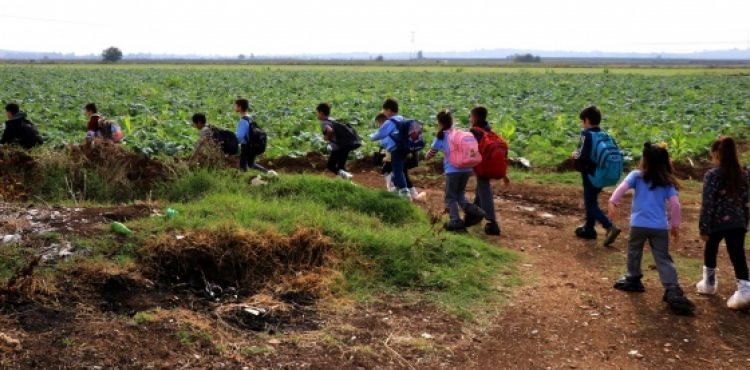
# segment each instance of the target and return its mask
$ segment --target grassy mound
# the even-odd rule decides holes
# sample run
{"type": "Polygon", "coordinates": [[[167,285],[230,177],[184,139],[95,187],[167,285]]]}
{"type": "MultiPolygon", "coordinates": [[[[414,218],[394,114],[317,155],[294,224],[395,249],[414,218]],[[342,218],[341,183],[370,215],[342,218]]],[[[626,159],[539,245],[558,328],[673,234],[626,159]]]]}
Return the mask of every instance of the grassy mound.
{"type": "MultiPolygon", "coordinates": [[[[446,234],[430,222],[424,212],[412,204],[392,195],[354,185],[349,182],[308,175],[284,176],[265,186],[251,186],[246,183],[247,177],[220,172],[192,173],[180,180],[180,189],[196,189],[197,193],[183,192],[184,199],[193,199],[193,202],[181,202],[170,205],[179,212],[173,220],[145,219],[132,225],[149,244],[177,235],[206,231],[226,230],[226,240],[216,240],[210,247],[232,252],[228,254],[210,252],[238,263],[243,263],[231,241],[236,237],[235,232],[250,232],[256,235],[277,235],[271,238],[280,240],[296,234],[300,229],[315,230],[330,239],[328,267],[341,273],[330,288],[337,293],[365,298],[381,292],[408,290],[425,292],[457,312],[470,313],[476,304],[497,295],[498,276],[512,269],[513,254],[469,235],[446,234]],[[199,183],[209,186],[208,190],[200,187],[199,183]]],[[[268,242],[242,243],[241,250],[263,249],[268,242]]],[[[207,246],[205,239],[197,244],[203,248],[207,246]]]]}

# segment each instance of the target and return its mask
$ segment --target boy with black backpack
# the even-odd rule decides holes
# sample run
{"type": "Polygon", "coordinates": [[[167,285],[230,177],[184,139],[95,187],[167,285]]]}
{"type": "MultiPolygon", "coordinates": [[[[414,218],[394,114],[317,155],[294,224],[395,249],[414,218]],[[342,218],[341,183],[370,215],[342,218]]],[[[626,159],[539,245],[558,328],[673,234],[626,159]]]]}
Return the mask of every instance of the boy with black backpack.
{"type": "Polygon", "coordinates": [[[586,219],[585,224],[578,227],[575,231],[576,236],[583,239],[597,239],[595,225],[598,221],[607,231],[604,246],[609,246],[614,242],[621,232],[600,208],[598,202],[599,195],[604,187],[616,185],[623,171],[623,156],[613,139],[600,128],[601,116],[600,110],[593,105],[582,110],[579,115],[583,128],[577,150],[573,152],[572,157],[575,161],[575,168],[582,173],[584,201],[586,212],[586,219]]]}
{"type": "Polygon", "coordinates": [[[240,117],[235,134],[240,146],[240,170],[245,173],[250,167],[261,171],[273,176],[277,176],[277,172],[265,168],[255,162],[256,157],[265,151],[267,139],[266,135],[251,118],[248,113],[249,109],[249,101],[246,99],[237,99],[235,102],[235,112],[239,113],[240,117]]]}
{"type": "Polygon", "coordinates": [[[488,110],[482,106],[476,106],[471,110],[469,119],[472,126],[471,131],[477,141],[482,158],[482,162],[474,168],[476,179],[476,191],[474,203],[484,210],[487,222],[484,228],[485,234],[499,236],[501,232],[496,216],[494,206],[494,196],[491,185],[491,179],[500,179],[507,185],[511,183],[507,175],[508,153],[508,145],[503,139],[493,132],[487,120],[488,110]]]}
{"type": "Polygon", "coordinates": [[[317,118],[320,122],[320,127],[325,140],[329,143],[330,151],[330,155],[327,164],[327,169],[338,176],[344,179],[349,180],[353,177],[352,174],[346,171],[346,162],[351,151],[355,150],[361,146],[361,140],[354,129],[349,124],[336,121],[330,118],[331,105],[327,103],[320,103],[316,109],[317,118]]]}
{"type": "Polygon", "coordinates": [[[26,113],[20,111],[19,105],[14,103],[10,103],[5,106],[6,115],[8,119],[5,124],[4,132],[0,140],[0,144],[5,145],[10,145],[17,144],[26,149],[30,149],[38,145],[43,144],[43,140],[40,135],[36,127],[27,117],[26,113]]]}
{"type": "Polygon", "coordinates": [[[199,138],[195,146],[194,152],[190,159],[192,162],[207,145],[214,144],[218,146],[225,155],[236,155],[239,151],[239,146],[238,141],[234,133],[228,130],[222,129],[208,125],[206,117],[204,113],[195,113],[192,117],[193,126],[199,131],[199,138]]]}

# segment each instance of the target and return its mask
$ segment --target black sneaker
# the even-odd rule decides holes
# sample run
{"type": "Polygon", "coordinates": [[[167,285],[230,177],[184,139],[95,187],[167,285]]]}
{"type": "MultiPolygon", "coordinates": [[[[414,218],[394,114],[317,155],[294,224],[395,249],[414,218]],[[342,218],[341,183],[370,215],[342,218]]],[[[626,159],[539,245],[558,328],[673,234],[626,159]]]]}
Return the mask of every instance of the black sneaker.
{"type": "Polygon", "coordinates": [[[479,207],[473,204],[468,204],[464,210],[465,211],[464,224],[467,228],[478,224],[485,219],[485,212],[479,207]]]}
{"type": "Polygon", "coordinates": [[[597,239],[597,234],[596,230],[592,229],[589,229],[583,226],[579,226],[575,231],[575,235],[579,238],[589,240],[593,240],[597,239]]]}
{"type": "Polygon", "coordinates": [[[632,277],[624,276],[617,280],[613,287],[619,290],[629,292],[644,292],[645,288],[641,281],[641,278],[632,277]]]}
{"type": "Polygon", "coordinates": [[[497,222],[493,221],[489,221],[486,225],[485,224],[484,231],[486,235],[497,236],[501,235],[501,231],[500,227],[497,222]]]}
{"type": "Polygon", "coordinates": [[[691,315],[695,310],[695,306],[684,294],[683,290],[679,287],[671,287],[666,289],[663,297],[663,301],[667,303],[672,310],[677,314],[682,315],[691,315]]]}
{"type": "Polygon", "coordinates": [[[607,247],[611,246],[617,238],[621,233],[620,229],[613,225],[607,231],[606,236],[604,242],[604,246],[607,247]]]}
{"type": "Polygon", "coordinates": [[[453,220],[444,224],[444,228],[446,231],[453,232],[467,232],[464,222],[460,220],[455,220],[454,222],[453,220]]]}

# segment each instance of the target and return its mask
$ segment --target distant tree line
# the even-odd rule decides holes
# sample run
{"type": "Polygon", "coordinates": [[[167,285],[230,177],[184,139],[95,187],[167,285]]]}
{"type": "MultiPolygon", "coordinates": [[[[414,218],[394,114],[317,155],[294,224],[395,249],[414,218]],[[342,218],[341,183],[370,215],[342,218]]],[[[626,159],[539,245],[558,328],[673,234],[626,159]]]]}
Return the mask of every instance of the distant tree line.
{"type": "Polygon", "coordinates": [[[519,63],[537,63],[541,62],[541,58],[542,57],[533,55],[533,54],[528,53],[526,54],[516,54],[510,57],[508,57],[514,61],[514,62],[519,63]]]}

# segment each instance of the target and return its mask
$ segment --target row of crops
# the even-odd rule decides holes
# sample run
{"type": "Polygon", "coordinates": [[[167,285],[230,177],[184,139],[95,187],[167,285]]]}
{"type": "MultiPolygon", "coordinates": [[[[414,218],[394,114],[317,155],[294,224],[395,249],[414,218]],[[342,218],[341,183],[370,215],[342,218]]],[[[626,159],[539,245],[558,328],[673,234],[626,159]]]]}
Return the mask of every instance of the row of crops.
{"type": "MultiPolygon", "coordinates": [[[[599,105],[604,114],[604,125],[628,152],[636,152],[647,139],[669,142],[675,157],[682,158],[702,155],[712,140],[720,134],[736,135],[746,139],[750,125],[750,77],[727,75],[652,75],[597,73],[580,74],[544,73],[478,73],[455,71],[388,71],[254,68],[167,66],[117,68],[84,66],[0,66],[0,102],[19,102],[52,145],[82,141],[86,122],[81,109],[87,101],[97,102],[104,114],[120,121],[127,135],[127,146],[150,155],[183,155],[190,151],[197,135],[189,120],[194,111],[206,112],[212,124],[233,129],[236,118],[231,105],[237,97],[249,97],[258,121],[271,135],[268,156],[293,155],[319,150],[325,146],[318,134],[313,108],[322,100],[333,103],[335,118],[351,121],[363,135],[374,130],[372,120],[384,98],[393,96],[400,100],[404,115],[432,123],[436,112],[445,107],[450,108],[465,126],[471,106],[482,103],[490,109],[492,126],[510,140],[513,154],[529,158],[534,164],[553,165],[567,157],[576,143],[579,129],[578,110],[589,104],[599,105]]],[[[365,153],[375,149],[370,143],[360,151],[365,153]]]]}

